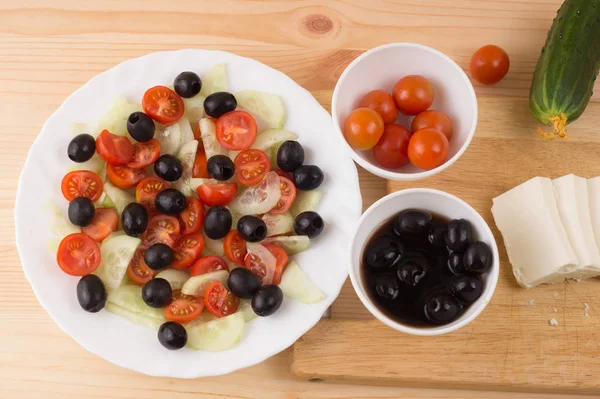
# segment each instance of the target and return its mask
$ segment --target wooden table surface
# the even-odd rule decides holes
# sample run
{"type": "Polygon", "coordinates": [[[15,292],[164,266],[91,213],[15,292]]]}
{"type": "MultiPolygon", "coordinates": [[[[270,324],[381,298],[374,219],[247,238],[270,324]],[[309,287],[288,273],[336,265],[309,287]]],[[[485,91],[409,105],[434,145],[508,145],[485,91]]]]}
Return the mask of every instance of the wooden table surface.
{"type": "MultiPolygon", "coordinates": [[[[561,0],[421,0],[270,1],[126,0],[0,0],[0,217],[0,253],[4,256],[0,271],[0,398],[185,398],[398,398],[574,398],[560,395],[449,391],[342,385],[295,380],[289,372],[289,352],[282,353],[257,366],[218,378],[187,380],[147,377],[115,366],[87,352],[59,329],[40,306],[23,274],[15,247],[13,209],[18,177],[30,146],[44,122],[66,97],[93,76],[127,59],[156,51],[193,47],[225,50],[256,59],[284,72],[307,89],[327,108],[337,79],[347,64],[366,49],[393,41],[417,42],[442,50],[465,68],[473,51],[483,44],[496,43],[512,54],[530,51],[526,41],[543,39],[561,0]],[[527,40],[513,40],[502,32],[521,29],[527,40]]],[[[537,54],[531,54],[526,63],[512,65],[508,78],[495,88],[477,88],[478,94],[523,95],[527,93],[537,54]]],[[[368,317],[347,283],[333,311],[335,317],[359,318],[368,317]]],[[[361,170],[360,177],[365,207],[385,194],[385,182],[361,170]]]]}

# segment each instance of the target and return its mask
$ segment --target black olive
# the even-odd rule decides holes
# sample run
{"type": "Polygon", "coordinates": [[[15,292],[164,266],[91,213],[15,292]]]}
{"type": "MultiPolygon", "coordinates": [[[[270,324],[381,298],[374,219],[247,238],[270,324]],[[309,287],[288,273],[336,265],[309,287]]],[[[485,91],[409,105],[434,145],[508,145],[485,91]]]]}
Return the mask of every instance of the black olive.
{"type": "Polygon", "coordinates": [[[92,200],[88,198],[84,197],[77,197],[69,203],[68,210],[68,216],[71,223],[77,226],[85,227],[91,223],[94,216],[95,210],[94,204],[92,200]]]}
{"type": "Polygon", "coordinates": [[[246,215],[239,219],[237,226],[237,230],[240,234],[246,241],[253,242],[257,242],[263,240],[266,236],[267,232],[267,228],[265,222],[261,219],[256,216],[246,215]]]}
{"type": "Polygon", "coordinates": [[[232,216],[230,211],[225,206],[214,206],[207,211],[204,222],[204,229],[207,236],[212,239],[220,239],[226,236],[232,228],[232,216]]]}
{"type": "Polygon", "coordinates": [[[295,141],[285,141],[279,148],[277,152],[277,164],[280,169],[289,172],[293,172],[303,164],[305,156],[303,147],[299,142],[295,141]]]}
{"type": "Polygon", "coordinates": [[[465,269],[463,261],[463,254],[458,252],[451,252],[448,257],[447,266],[450,272],[455,275],[461,275],[465,273],[465,269]]]}
{"type": "Polygon", "coordinates": [[[318,213],[311,211],[307,211],[300,214],[295,218],[294,227],[296,234],[301,235],[305,235],[312,239],[317,236],[323,231],[324,225],[324,221],[318,213]]]}
{"type": "Polygon", "coordinates": [[[155,130],[155,125],[153,120],[146,114],[142,112],[134,112],[128,117],[127,124],[127,129],[131,137],[135,140],[139,142],[145,142],[149,141],[154,138],[155,130]]]}
{"type": "Polygon", "coordinates": [[[124,209],[121,216],[121,222],[124,230],[126,234],[130,236],[137,237],[141,236],[145,231],[147,227],[148,223],[148,215],[147,211],[144,206],[138,203],[129,203],[124,209]]]}
{"type": "Polygon", "coordinates": [[[368,266],[376,268],[387,268],[392,267],[398,263],[402,257],[403,248],[401,243],[389,237],[384,236],[376,239],[370,243],[365,252],[364,259],[365,262],[368,266]]]}
{"type": "Polygon", "coordinates": [[[430,230],[430,231],[428,235],[428,242],[436,247],[445,247],[445,243],[446,227],[435,227],[430,230]]]}
{"type": "Polygon", "coordinates": [[[399,294],[399,288],[397,280],[393,274],[383,274],[375,277],[375,291],[377,295],[385,299],[393,300],[397,298],[399,294]]]}
{"type": "Polygon", "coordinates": [[[445,238],[446,244],[449,249],[453,251],[465,251],[466,249],[472,241],[472,228],[471,223],[464,219],[456,219],[449,222],[445,238]]]}
{"type": "Polygon", "coordinates": [[[153,308],[162,308],[170,304],[172,300],[172,289],[170,283],[166,279],[160,278],[154,278],[145,283],[142,289],[142,299],[147,305],[153,308]]]}
{"type": "Polygon", "coordinates": [[[169,321],[161,325],[158,331],[158,339],[161,344],[166,348],[170,350],[175,350],[183,348],[187,342],[187,332],[185,328],[180,324],[175,322],[169,321]]]}
{"type": "Polygon", "coordinates": [[[225,181],[230,179],[235,173],[235,169],[233,161],[228,157],[224,155],[214,155],[208,159],[206,166],[208,172],[210,176],[217,180],[221,181],[225,181]]]}
{"type": "Polygon", "coordinates": [[[235,110],[237,106],[237,101],[233,94],[226,92],[218,92],[211,94],[205,99],[204,104],[204,109],[207,115],[213,118],[218,118],[228,112],[235,110]]]}
{"type": "Polygon", "coordinates": [[[232,293],[239,298],[247,299],[251,299],[261,286],[261,282],[259,277],[248,269],[243,267],[239,267],[233,270],[229,273],[227,284],[232,293]]]}
{"type": "Polygon", "coordinates": [[[410,259],[398,265],[397,277],[400,281],[411,286],[416,286],[426,275],[426,270],[422,266],[415,262],[410,259]]]}
{"type": "Polygon", "coordinates": [[[174,253],[172,249],[167,245],[163,243],[156,243],[149,247],[146,251],[144,255],[144,262],[153,270],[160,270],[170,266],[174,259],[174,253]]]}
{"type": "Polygon", "coordinates": [[[85,162],[91,159],[94,154],[96,149],[96,145],[94,137],[88,134],[79,134],[72,139],[68,146],[67,152],[70,159],[75,162],[80,163],[85,162]]]}
{"type": "Polygon", "coordinates": [[[322,170],[318,166],[312,165],[305,165],[299,167],[294,171],[293,178],[293,182],[297,189],[304,191],[312,190],[317,188],[323,183],[324,177],[322,170]]]}
{"type": "Polygon", "coordinates": [[[187,71],[181,73],[175,78],[174,83],[174,89],[176,93],[180,96],[184,98],[190,98],[195,96],[201,91],[202,83],[200,77],[194,72],[187,71]]]}
{"type": "Polygon", "coordinates": [[[186,205],[186,198],[179,190],[171,188],[167,188],[158,193],[155,198],[155,206],[157,210],[165,214],[170,215],[177,215],[185,209],[186,205]]]}
{"type": "Polygon", "coordinates": [[[107,298],[107,291],[101,279],[95,275],[91,274],[82,277],[77,284],[77,296],[80,306],[87,312],[95,313],[104,308],[107,298]]]}
{"type": "Polygon", "coordinates": [[[435,291],[428,296],[425,301],[424,310],[425,317],[434,324],[446,324],[455,320],[459,315],[461,311],[461,306],[457,299],[455,298],[449,293],[442,291],[435,291]]]}
{"type": "Polygon", "coordinates": [[[429,212],[415,209],[409,209],[401,212],[395,219],[393,228],[395,233],[400,236],[424,233],[428,231],[429,229],[432,216],[429,212]]]}
{"type": "Polygon", "coordinates": [[[283,302],[283,291],[276,285],[265,285],[258,289],[252,298],[251,304],[254,312],[259,316],[265,317],[271,315],[277,311],[283,302]]]}
{"type": "Polygon", "coordinates": [[[457,276],[452,279],[451,285],[451,290],[455,297],[461,301],[466,304],[470,304],[474,302],[482,295],[483,289],[483,284],[481,280],[477,277],[469,276],[457,276]]]}
{"type": "Polygon", "coordinates": [[[468,247],[463,257],[463,261],[466,272],[477,275],[485,273],[489,271],[492,265],[492,253],[488,245],[482,242],[475,242],[468,247]]]}
{"type": "Polygon", "coordinates": [[[164,154],[159,157],[156,161],[154,165],[154,170],[157,176],[167,181],[173,182],[178,180],[182,176],[183,172],[183,167],[182,163],[178,158],[173,155],[169,154],[164,154]]]}

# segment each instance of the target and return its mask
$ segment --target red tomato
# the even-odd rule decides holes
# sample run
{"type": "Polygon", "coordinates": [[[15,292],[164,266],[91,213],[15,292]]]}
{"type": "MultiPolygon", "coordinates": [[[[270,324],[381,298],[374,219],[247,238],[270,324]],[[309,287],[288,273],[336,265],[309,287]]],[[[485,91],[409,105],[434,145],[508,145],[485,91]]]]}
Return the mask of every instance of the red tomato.
{"type": "Polygon", "coordinates": [[[192,172],[192,176],[195,178],[211,178],[207,170],[207,159],[205,151],[203,145],[199,144],[195,157],[192,172]]]}
{"type": "Polygon", "coordinates": [[[252,186],[261,182],[266,174],[270,171],[270,162],[267,156],[263,151],[256,149],[248,149],[240,152],[235,158],[234,164],[235,166],[235,173],[236,177],[240,183],[246,186],[252,186]]]}
{"type": "Polygon", "coordinates": [[[134,154],[134,147],[127,137],[114,135],[107,130],[103,130],[96,140],[96,149],[101,158],[109,164],[114,165],[123,165],[132,161],[134,154]]]}
{"type": "Polygon", "coordinates": [[[434,110],[428,110],[419,114],[414,118],[412,122],[411,129],[413,133],[419,130],[427,128],[433,128],[442,132],[447,138],[449,140],[451,139],[453,132],[453,128],[451,120],[448,115],[442,112],[434,110]]]}
{"type": "Polygon", "coordinates": [[[443,164],[447,159],[449,151],[449,143],[445,135],[438,130],[429,128],[417,131],[411,137],[408,148],[408,155],[412,164],[422,169],[429,170],[436,168],[443,164]]]}
{"type": "Polygon", "coordinates": [[[127,273],[130,279],[135,283],[139,285],[143,285],[152,279],[158,272],[153,270],[145,263],[144,257],[145,249],[140,249],[138,248],[135,252],[129,264],[127,269],[127,273]]]}
{"type": "Polygon", "coordinates": [[[203,225],[205,214],[205,210],[204,206],[200,201],[200,200],[194,197],[187,197],[186,200],[186,208],[179,214],[180,220],[181,234],[184,235],[194,233],[198,231],[203,225]]]}
{"type": "Polygon", "coordinates": [[[411,134],[409,130],[402,126],[397,124],[391,124],[385,126],[384,132],[380,140],[373,149],[373,154],[377,162],[382,166],[388,168],[399,168],[409,163],[408,152],[408,147],[411,134]]]}
{"type": "Polygon", "coordinates": [[[218,317],[224,317],[235,313],[239,307],[240,300],[232,293],[219,281],[213,281],[207,288],[205,293],[204,300],[205,307],[209,312],[218,317]]]}
{"type": "Polygon", "coordinates": [[[107,238],[110,234],[118,229],[119,218],[117,212],[111,208],[96,208],[95,210],[94,217],[89,225],[82,227],[82,232],[89,236],[96,241],[100,242],[107,238]]]}
{"type": "Polygon", "coordinates": [[[217,139],[222,146],[227,149],[239,151],[250,147],[255,141],[257,134],[257,125],[255,120],[248,112],[236,110],[227,113],[218,118],[216,125],[216,133],[217,139]]]}
{"type": "Polygon", "coordinates": [[[155,198],[158,193],[163,190],[170,187],[168,183],[160,178],[156,177],[148,177],[139,182],[136,188],[136,201],[144,206],[148,212],[149,217],[157,213],[155,206],[155,198]]]}
{"type": "Polygon", "coordinates": [[[260,278],[263,285],[268,284],[278,284],[280,283],[284,268],[287,266],[289,259],[287,254],[282,248],[275,244],[262,244],[276,259],[276,263],[272,281],[268,281],[266,277],[268,274],[267,266],[264,261],[253,253],[248,253],[245,259],[244,266],[255,274],[260,278]]]}
{"type": "Polygon", "coordinates": [[[415,115],[426,110],[432,105],[434,98],[434,89],[430,82],[424,77],[416,75],[410,75],[401,79],[394,85],[393,92],[393,96],[398,110],[404,114],[409,115],[415,115]]]}
{"type": "Polygon", "coordinates": [[[69,201],[71,201],[77,197],[85,197],[90,199],[95,202],[99,199],[103,192],[103,184],[99,175],[96,172],[80,170],[81,171],[73,171],[66,174],[63,178],[61,184],[61,190],[64,197],[69,201]]]}
{"type": "Polygon", "coordinates": [[[211,207],[213,206],[220,205],[224,206],[229,204],[235,197],[237,195],[238,187],[236,183],[219,183],[217,184],[202,184],[197,189],[197,193],[201,201],[206,205],[211,207]]]}
{"type": "Polygon", "coordinates": [[[200,234],[189,234],[191,235],[181,236],[176,242],[174,248],[174,260],[170,266],[179,270],[184,270],[188,268],[198,259],[204,248],[204,237],[200,234]]]}
{"type": "Polygon", "coordinates": [[[161,148],[160,146],[160,142],[155,139],[152,139],[146,142],[138,142],[133,146],[134,150],[133,155],[133,160],[127,164],[128,167],[134,169],[143,168],[154,163],[160,155],[161,148]]]}
{"type": "Polygon", "coordinates": [[[351,112],[349,116],[346,120],[343,129],[344,135],[349,145],[353,148],[359,150],[367,150],[373,148],[382,136],[384,128],[384,123],[382,117],[375,111],[369,108],[358,108],[351,112]]]}
{"type": "Polygon", "coordinates": [[[280,176],[280,185],[281,197],[275,207],[268,212],[271,214],[282,214],[288,211],[291,207],[296,197],[296,188],[292,181],[285,177],[280,176]]]}
{"type": "Polygon", "coordinates": [[[145,169],[133,169],[126,166],[116,166],[108,164],[106,170],[108,179],[116,186],[122,189],[128,189],[134,187],[141,181],[146,178],[146,174],[145,169]]]}
{"type": "Polygon", "coordinates": [[[190,276],[195,276],[205,274],[211,272],[220,270],[224,270],[229,271],[229,267],[225,261],[221,257],[215,256],[206,256],[202,257],[195,262],[191,268],[190,276]]]}
{"type": "Polygon", "coordinates": [[[280,169],[275,169],[274,172],[278,175],[282,177],[284,177],[290,180],[293,180],[293,173],[291,172],[287,172],[280,169]]]}
{"type": "Polygon", "coordinates": [[[57,254],[57,262],[60,268],[66,273],[73,276],[84,276],[93,272],[99,266],[101,259],[100,249],[97,243],[91,238],[85,234],[81,233],[74,233],[64,237],[59,246],[57,254]]]}
{"type": "Polygon", "coordinates": [[[368,108],[372,109],[380,114],[385,124],[390,124],[395,122],[397,118],[397,109],[393,97],[383,90],[373,90],[365,95],[361,100],[358,105],[359,108],[368,108]]]}
{"type": "Polygon", "coordinates": [[[157,243],[163,243],[173,248],[176,240],[178,238],[180,231],[180,227],[179,222],[175,216],[157,215],[150,219],[146,230],[141,237],[143,246],[148,247],[157,243]]]}
{"type": "Polygon", "coordinates": [[[495,84],[504,78],[508,71],[510,66],[510,62],[508,54],[500,47],[493,45],[487,45],[477,50],[473,55],[470,62],[470,68],[471,74],[475,80],[482,84],[489,85],[495,84]]]}
{"type": "Polygon", "coordinates": [[[241,236],[237,230],[231,230],[227,235],[224,240],[224,248],[225,254],[230,261],[238,265],[244,265],[244,260],[247,253],[246,242],[241,236]]]}
{"type": "Polygon", "coordinates": [[[201,297],[199,298],[193,296],[182,294],[180,290],[174,290],[171,304],[164,308],[164,313],[167,320],[182,323],[190,322],[199,316],[204,308],[204,303],[201,297]]]}
{"type": "Polygon", "coordinates": [[[147,90],[144,95],[142,101],[142,105],[144,112],[153,119],[162,124],[168,125],[176,123],[184,114],[185,109],[182,98],[169,88],[162,86],[156,86],[147,90]]]}
{"type": "Polygon", "coordinates": [[[202,140],[201,135],[200,124],[199,122],[194,126],[193,131],[193,132],[195,140],[199,141],[199,146],[202,145],[202,140]]]}
{"type": "Polygon", "coordinates": [[[276,266],[274,274],[272,283],[278,285],[281,281],[282,274],[289,261],[289,258],[287,254],[284,249],[279,246],[275,244],[263,244],[276,259],[276,266]]]}

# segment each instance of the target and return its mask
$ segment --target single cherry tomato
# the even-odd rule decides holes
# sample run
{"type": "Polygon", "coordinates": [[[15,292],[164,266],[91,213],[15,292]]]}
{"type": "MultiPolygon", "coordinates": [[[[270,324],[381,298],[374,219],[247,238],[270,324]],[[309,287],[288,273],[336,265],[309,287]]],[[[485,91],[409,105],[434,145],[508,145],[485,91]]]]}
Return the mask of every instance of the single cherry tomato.
{"type": "Polygon", "coordinates": [[[432,105],[434,98],[434,89],[428,79],[418,75],[410,75],[401,79],[394,85],[393,92],[393,96],[397,107],[399,111],[406,115],[415,115],[426,110],[432,105]]]}
{"type": "Polygon", "coordinates": [[[382,136],[384,128],[384,123],[382,117],[375,111],[369,108],[358,108],[351,112],[345,122],[343,130],[345,138],[351,147],[358,150],[367,150],[373,148],[382,136]]]}
{"type": "Polygon", "coordinates": [[[103,130],[96,140],[96,149],[101,158],[110,165],[123,165],[132,161],[134,154],[134,147],[127,137],[115,135],[111,133],[107,130],[103,130]]]}
{"type": "Polygon", "coordinates": [[[96,241],[100,242],[107,238],[110,234],[118,229],[119,218],[117,212],[111,208],[96,208],[92,222],[88,225],[82,228],[82,232],[89,236],[96,241]]]}
{"type": "Polygon", "coordinates": [[[129,263],[127,270],[128,277],[136,284],[143,285],[152,279],[158,272],[153,270],[146,264],[144,259],[145,249],[138,249],[134,253],[132,258],[129,263]]]}
{"type": "Polygon", "coordinates": [[[134,169],[143,168],[152,164],[157,160],[160,155],[161,148],[159,140],[152,139],[146,142],[138,142],[133,146],[134,150],[133,155],[133,160],[127,164],[128,167],[134,169]]]}
{"type": "Polygon", "coordinates": [[[144,206],[148,212],[148,216],[154,216],[157,212],[155,205],[155,198],[158,193],[163,190],[170,187],[168,183],[162,179],[157,177],[148,177],[139,182],[136,188],[136,201],[144,206]]]}
{"type": "Polygon", "coordinates": [[[204,298],[204,303],[207,310],[214,315],[220,318],[233,314],[238,310],[240,302],[239,298],[232,293],[219,281],[214,281],[207,287],[204,298]]]}
{"type": "Polygon", "coordinates": [[[171,304],[164,308],[164,314],[167,320],[179,323],[186,323],[193,320],[199,316],[204,308],[204,302],[201,296],[200,298],[194,296],[182,294],[180,290],[174,290],[172,296],[172,300],[171,304]]]}
{"type": "Polygon", "coordinates": [[[176,240],[180,233],[180,227],[178,219],[174,216],[158,215],[150,219],[146,230],[141,237],[143,246],[148,247],[157,243],[163,243],[173,248],[176,240]]]}
{"type": "Polygon", "coordinates": [[[204,248],[204,239],[202,234],[196,234],[183,235],[177,240],[174,246],[174,260],[170,266],[179,270],[184,270],[188,268],[198,259],[204,248]]]}
{"type": "Polygon", "coordinates": [[[411,135],[410,131],[403,126],[396,124],[385,125],[384,133],[377,144],[373,149],[373,154],[377,162],[382,166],[388,168],[399,168],[409,163],[408,152],[408,147],[411,135]]]}
{"type": "Polygon", "coordinates": [[[142,101],[142,105],[144,112],[153,119],[162,124],[168,125],[176,123],[184,114],[185,108],[182,98],[169,88],[164,86],[156,86],[147,90],[144,95],[142,101]]]}
{"type": "Polygon", "coordinates": [[[449,141],[451,139],[453,132],[452,122],[448,115],[442,112],[435,110],[427,110],[417,115],[412,122],[411,129],[413,133],[419,130],[427,128],[433,128],[442,132],[449,141]]]}
{"type": "Polygon", "coordinates": [[[107,176],[110,181],[117,187],[124,189],[128,189],[134,187],[146,177],[145,169],[142,168],[138,169],[133,169],[126,166],[116,166],[108,164],[106,168],[107,176]]]}
{"type": "Polygon", "coordinates": [[[57,262],[60,268],[66,273],[73,276],[84,276],[93,272],[99,266],[101,259],[100,249],[96,241],[85,234],[81,233],[74,233],[64,237],[59,246],[57,254],[57,262]]]}
{"type": "Polygon", "coordinates": [[[226,257],[232,262],[238,265],[244,265],[244,260],[247,254],[246,241],[241,236],[237,230],[231,230],[227,235],[224,240],[224,249],[226,257]]]}
{"type": "Polygon", "coordinates": [[[246,186],[252,186],[261,182],[266,174],[271,170],[270,162],[267,156],[263,151],[256,149],[249,149],[241,151],[235,158],[234,163],[236,177],[240,183],[246,186]]]}
{"type": "Polygon", "coordinates": [[[418,131],[413,134],[409,142],[408,153],[409,158],[412,164],[421,169],[430,170],[438,167],[444,163],[447,159],[449,151],[449,143],[445,135],[437,129],[426,128],[418,131]]]}
{"type": "Polygon", "coordinates": [[[280,199],[274,208],[269,211],[270,214],[282,214],[288,211],[291,207],[296,197],[296,188],[292,181],[285,177],[280,176],[280,187],[281,195],[280,199]]]}
{"type": "Polygon", "coordinates": [[[275,257],[276,261],[275,265],[271,265],[274,269],[271,274],[270,270],[267,270],[270,266],[262,259],[253,253],[248,253],[245,257],[245,261],[244,266],[255,274],[260,278],[263,285],[270,284],[278,284],[280,283],[284,268],[287,266],[289,258],[285,251],[282,248],[275,244],[263,244],[264,247],[275,257]],[[272,274],[272,279],[268,278],[272,274]]]}
{"type": "Polygon", "coordinates": [[[372,109],[380,114],[385,124],[390,124],[395,122],[397,118],[397,109],[393,97],[384,90],[373,90],[365,95],[361,100],[358,105],[359,108],[368,108],[372,109]]]}
{"type": "Polygon", "coordinates": [[[477,50],[473,55],[470,62],[470,72],[474,79],[483,84],[490,85],[497,83],[504,78],[508,71],[510,66],[510,62],[509,57],[505,50],[495,45],[486,45],[477,50]]]}
{"type": "Polygon", "coordinates": [[[63,178],[61,184],[61,190],[64,197],[69,201],[71,201],[77,197],[85,197],[90,199],[94,202],[99,199],[103,192],[103,184],[100,177],[97,173],[90,171],[80,170],[78,171],[73,171],[66,174],[63,178]]]}
{"type": "Polygon", "coordinates": [[[263,244],[276,259],[276,267],[274,272],[273,279],[272,283],[278,285],[281,281],[282,274],[289,261],[289,258],[287,254],[284,249],[277,245],[268,243],[269,244],[263,244]]]}
{"type": "Polygon", "coordinates": [[[229,271],[229,267],[224,259],[220,257],[216,256],[206,256],[199,259],[192,265],[190,273],[191,276],[195,276],[205,274],[211,272],[220,270],[224,270],[229,271]]]}
{"type": "Polygon", "coordinates": [[[206,205],[211,207],[213,206],[220,205],[224,206],[229,204],[235,197],[237,195],[238,187],[236,183],[218,183],[216,184],[203,184],[197,187],[197,193],[201,201],[206,205]]]}
{"type": "Polygon", "coordinates": [[[216,133],[217,139],[222,146],[230,150],[234,150],[239,151],[250,147],[255,141],[257,134],[257,125],[255,119],[248,113],[244,111],[236,110],[223,115],[216,121],[216,133]]]}
{"type": "Polygon", "coordinates": [[[186,197],[186,206],[184,210],[179,214],[180,222],[181,234],[185,235],[197,232],[203,225],[204,220],[205,216],[205,210],[204,206],[200,201],[200,200],[194,197],[186,197]]]}
{"type": "Polygon", "coordinates": [[[192,176],[195,178],[210,178],[207,168],[207,159],[204,147],[200,144],[199,144],[195,157],[192,172],[192,176]]]}
{"type": "Polygon", "coordinates": [[[291,172],[287,172],[280,169],[274,169],[276,170],[272,170],[278,175],[282,177],[284,177],[290,180],[293,180],[293,173],[291,172]]]}

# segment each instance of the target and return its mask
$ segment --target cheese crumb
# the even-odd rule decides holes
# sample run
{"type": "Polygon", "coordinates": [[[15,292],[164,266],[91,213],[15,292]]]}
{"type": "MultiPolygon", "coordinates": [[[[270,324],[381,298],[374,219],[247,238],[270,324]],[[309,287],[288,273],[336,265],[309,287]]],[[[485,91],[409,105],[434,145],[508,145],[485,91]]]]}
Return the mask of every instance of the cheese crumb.
{"type": "Polygon", "coordinates": [[[561,295],[557,292],[554,292],[553,295],[556,299],[557,298],[561,295]]]}
{"type": "Polygon", "coordinates": [[[535,300],[533,299],[529,299],[529,305],[533,306],[535,302],[535,300]]]}
{"type": "Polygon", "coordinates": [[[558,311],[558,309],[557,308],[553,308],[553,310],[556,314],[558,311]]]}
{"type": "Polygon", "coordinates": [[[559,323],[558,322],[555,318],[551,318],[553,319],[549,320],[549,324],[552,326],[558,326],[559,323]]]}
{"type": "Polygon", "coordinates": [[[588,310],[590,309],[590,305],[588,303],[584,303],[584,310],[586,319],[588,316],[589,318],[588,310]]]}

